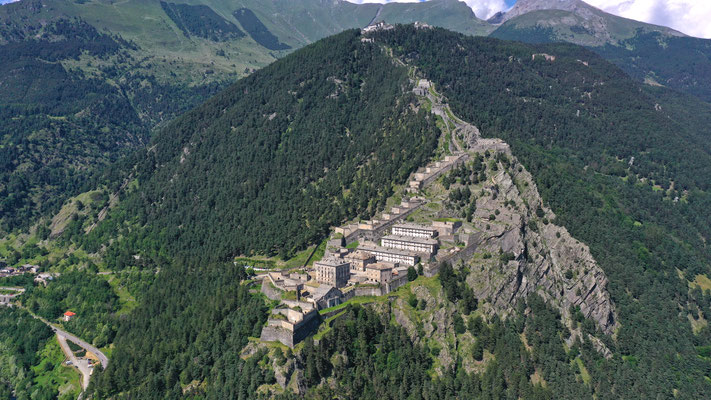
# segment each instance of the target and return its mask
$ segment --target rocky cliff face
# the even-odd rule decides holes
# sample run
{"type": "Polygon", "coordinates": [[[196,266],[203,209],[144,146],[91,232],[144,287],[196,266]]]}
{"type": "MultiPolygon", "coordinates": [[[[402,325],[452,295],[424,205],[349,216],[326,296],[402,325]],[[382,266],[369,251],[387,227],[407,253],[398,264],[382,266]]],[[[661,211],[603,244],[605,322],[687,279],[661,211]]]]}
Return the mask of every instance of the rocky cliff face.
{"type": "Polygon", "coordinates": [[[459,233],[478,238],[478,246],[472,256],[449,258],[459,260],[454,263],[466,267],[470,272],[467,280],[488,313],[506,314],[513,311],[518,302],[536,292],[559,311],[570,322],[570,311],[578,308],[585,317],[594,320],[603,333],[612,334],[616,326],[615,308],[607,289],[607,278],[592,256],[588,247],[571,236],[565,228],[555,224],[555,214],[544,205],[532,176],[512,154],[509,146],[501,140],[481,138],[479,130],[474,126],[456,117],[444,98],[433,89],[426,97],[432,104],[432,112],[443,117],[447,127],[455,126],[450,132],[453,139],[452,148],[468,153],[469,159],[463,171],[453,171],[429,190],[429,202],[442,204],[443,209],[434,215],[419,215],[424,221],[438,217],[460,217],[473,207],[461,204],[461,197],[453,204],[450,194],[454,191],[461,192],[465,187],[472,194],[463,202],[476,204],[475,211],[464,223],[459,233]],[[445,179],[452,183],[444,186],[445,179]]]}
{"type": "Polygon", "coordinates": [[[489,151],[491,161],[500,153],[504,154],[506,162],[494,162],[496,171],[492,170],[490,161],[488,171],[488,179],[476,194],[476,212],[472,222],[473,228],[480,233],[479,255],[466,261],[471,271],[468,280],[480,299],[486,299],[486,306],[490,312],[510,312],[518,300],[536,292],[568,318],[571,307],[578,307],[585,317],[594,320],[602,331],[610,335],[616,326],[615,309],[607,289],[607,278],[592,256],[587,246],[573,238],[565,228],[555,224],[555,214],[544,205],[530,173],[512,156],[508,147],[503,142],[491,141],[479,143],[479,150],[489,151]]]}

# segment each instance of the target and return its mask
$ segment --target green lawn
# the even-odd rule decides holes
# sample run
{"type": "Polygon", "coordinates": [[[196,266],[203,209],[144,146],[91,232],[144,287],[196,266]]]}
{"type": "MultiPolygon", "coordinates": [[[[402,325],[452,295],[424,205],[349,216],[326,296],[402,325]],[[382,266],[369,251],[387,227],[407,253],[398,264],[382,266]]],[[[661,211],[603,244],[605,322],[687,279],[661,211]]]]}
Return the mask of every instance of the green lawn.
{"type": "Polygon", "coordinates": [[[297,253],[294,257],[285,261],[277,257],[265,257],[261,256],[245,257],[241,257],[235,258],[235,262],[239,265],[246,265],[258,268],[277,269],[286,268],[290,269],[303,267],[305,265],[311,265],[322,258],[325,252],[327,240],[324,240],[316,247],[314,252],[314,246],[310,246],[310,247],[297,253]],[[309,261],[309,257],[313,251],[313,256],[309,261]]]}
{"type": "Polygon", "coordinates": [[[711,290],[711,279],[706,275],[697,275],[692,283],[696,285],[701,289],[704,291],[709,290],[711,290]]]}
{"type": "Polygon", "coordinates": [[[288,268],[297,268],[302,267],[306,264],[307,265],[312,265],[316,261],[320,260],[323,256],[326,248],[327,240],[323,240],[314,251],[314,246],[310,246],[310,247],[298,253],[292,258],[285,262],[285,266],[288,268]],[[314,253],[312,258],[309,260],[308,258],[313,251],[314,253]]]}
{"type": "Polygon", "coordinates": [[[333,311],[343,309],[350,305],[371,303],[377,301],[386,297],[387,296],[374,297],[376,296],[358,296],[360,297],[355,297],[348,301],[338,305],[324,309],[319,311],[322,315],[333,311]]]}
{"type": "Polygon", "coordinates": [[[78,371],[72,367],[64,365],[65,357],[57,340],[54,336],[40,352],[41,357],[41,361],[38,365],[31,367],[36,376],[34,381],[36,385],[50,388],[53,391],[57,391],[57,398],[62,399],[76,399],[81,391],[81,386],[80,381],[81,377],[78,371]]]}
{"type": "Polygon", "coordinates": [[[462,222],[462,219],[456,218],[436,218],[435,221],[440,222],[462,222]]]}

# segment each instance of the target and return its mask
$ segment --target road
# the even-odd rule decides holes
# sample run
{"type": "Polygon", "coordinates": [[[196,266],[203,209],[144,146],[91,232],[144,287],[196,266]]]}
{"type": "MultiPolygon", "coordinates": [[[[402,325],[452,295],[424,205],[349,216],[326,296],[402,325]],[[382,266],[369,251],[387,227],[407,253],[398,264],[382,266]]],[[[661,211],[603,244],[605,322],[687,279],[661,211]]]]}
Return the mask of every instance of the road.
{"type": "Polygon", "coordinates": [[[82,376],[82,391],[86,390],[89,384],[91,375],[91,369],[88,364],[87,360],[83,359],[81,360],[76,358],[75,354],[71,350],[69,346],[65,337],[57,333],[56,335],[62,350],[66,356],[72,363],[80,372],[82,376]]]}
{"type": "Polygon", "coordinates": [[[439,116],[443,119],[447,130],[451,135],[451,144],[454,149],[460,152],[464,150],[460,144],[459,139],[465,144],[470,146],[477,142],[480,138],[480,132],[476,127],[456,117],[450,108],[449,104],[445,103],[443,96],[435,91],[430,81],[429,83],[433,90],[428,90],[426,96],[432,102],[432,113],[439,116]]]}
{"type": "Polygon", "coordinates": [[[51,328],[57,335],[62,337],[65,339],[73,342],[88,352],[90,352],[97,356],[101,364],[105,370],[108,365],[108,358],[97,348],[89,344],[83,340],[65,331],[64,331],[50,323],[48,321],[32,312],[27,308],[21,305],[18,305],[22,308],[35,318],[41,321],[51,328]]]}
{"type": "Polygon", "coordinates": [[[107,369],[109,358],[97,348],[93,346],[81,339],[55,326],[43,318],[35,314],[31,310],[18,303],[19,307],[25,310],[36,319],[38,319],[51,328],[56,335],[62,349],[65,354],[79,370],[82,375],[82,392],[79,396],[78,400],[82,399],[84,391],[88,386],[91,374],[91,369],[88,364],[88,360],[78,360],[73,353],[67,344],[67,340],[74,342],[78,346],[82,347],[85,351],[93,353],[99,360],[103,369],[107,369]]]}
{"type": "Polygon", "coordinates": [[[77,337],[58,328],[50,324],[50,326],[58,336],[75,343],[83,349],[96,355],[104,369],[108,366],[108,359],[100,350],[77,337]]]}

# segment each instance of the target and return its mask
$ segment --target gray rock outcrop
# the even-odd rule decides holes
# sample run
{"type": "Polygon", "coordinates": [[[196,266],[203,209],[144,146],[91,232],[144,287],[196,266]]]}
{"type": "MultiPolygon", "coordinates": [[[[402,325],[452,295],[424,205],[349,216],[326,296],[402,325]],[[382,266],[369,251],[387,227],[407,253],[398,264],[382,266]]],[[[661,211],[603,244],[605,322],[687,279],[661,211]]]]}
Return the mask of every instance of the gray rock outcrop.
{"type": "Polygon", "coordinates": [[[518,300],[536,292],[568,318],[570,307],[578,307],[585,317],[594,320],[603,332],[611,334],[616,326],[615,309],[607,289],[607,278],[592,256],[587,246],[573,238],[565,228],[555,224],[555,214],[544,205],[531,175],[511,154],[508,148],[504,149],[500,146],[493,152],[503,151],[512,163],[508,169],[499,163],[498,170],[484,186],[483,193],[477,200],[477,209],[473,224],[481,232],[479,252],[486,252],[492,257],[467,261],[471,270],[468,282],[475,290],[480,299],[486,299],[492,312],[510,312],[518,300]]]}

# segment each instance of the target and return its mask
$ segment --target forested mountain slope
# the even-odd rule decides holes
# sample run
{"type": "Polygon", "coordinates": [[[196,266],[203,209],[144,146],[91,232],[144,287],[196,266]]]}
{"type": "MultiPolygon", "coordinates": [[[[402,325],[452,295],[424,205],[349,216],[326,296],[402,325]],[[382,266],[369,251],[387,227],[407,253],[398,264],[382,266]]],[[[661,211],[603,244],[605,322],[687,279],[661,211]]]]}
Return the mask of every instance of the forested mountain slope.
{"type": "MultiPolygon", "coordinates": [[[[373,35],[375,43],[363,42],[358,32],[348,31],[297,52],[243,80],[163,130],[133,170],[139,181],[108,219],[82,240],[84,248],[93,252],[117,238],[102,254],[119,268],[153,259],[163,269],[140,307],[118,329],[115,354],[108,370],[96,377],[92,391],[99,398],[121,395],[137,398],[190,395],[257,399],[283,365],[295,367],[307,398],[325,398],[356,393],[366,398],[574,398],[708,398],[711,336],[706,320],[711,316],[711,294],[697,286],[711,275],[707,210],[711,169],[707,103],[665,89],[648,90],[594,53],[573,45],[528,45],[485,38],[472,38],[438,29],[398,28],[373,35]],[[260,306],[238,281],[246,278],[241,267],[206,262],[244,253],[289,254],[323,235],[327,226],[352,215],[371,215],[383,202],[391,186],[428,157],[439,133],[426,113],[412,111],[406,68],[394,65],[389,53],[433,82],[445,94],[457,115],[477,125],[484,136],[505,138],[518,160],[530,171],[543,198],[574,238],[584,242],[607,276],[620,327],[610,336],[600,335],[611,353],[607,358],[587,340],[564,342],[569,333],[557,314],[535,296],[518,304],[517,312],[505,320],[469,315],[467,324],[455,319],[440,328],[474,355],[474,367],[450,359],[452,368],[437,373],[441,349],[393,323],[398,311],[390,308],[349,308],[316,343],[308,341],[294,354],[277,349],[249,348],[237,356],[253,326],[263,322],[253,310],[260,306]],[[175,339],[155,347],[156,337],[175,339]],[[174,258],[171,266],[161,258],[174,258]]],[[[457,293],[467,287],[465,271],[445,268],[438,279],[415,281],[400,303],[414,321],[435,309],[453,315],[465,305],[457,293]]],[[[582,330],[596,330],[581,319],[582,330]]]]}
{"type": "Polygon", "coordinates": [[[473,34],[487,34],[492,27],[477,18],[465,4],[454,0],[437,0],[423,4],[358,5],[345,1],[302,0],[241,1],[205,0],[195,2],[150,0],[104,1],[23,0],[0,7],[0,77],[3,126],[0,135],[0,232],[30,228],[41,217],[49,217],[65,199],[93,185],[87,181],[94,172],[147,142],[151,130],[200,103],[235,80],[265,66],[295,49],[346,29],[363,27],[377,18],[397,22],[423,21],[473,34]]]}
{"type": "Polygon", "coordinates": [[[355,4],[344,1],[304,0],[239,1],[205,0],[196,2],[131,0],[122,2],[90,1],[24,0],[0,7],[0,42],[5,56],[0,60],[0,77],[4,88],[2,119],[9,121],[0,133],[0,193],[4,194],[0,229],[4,232],[31,227],[43,216],[48,218],[66,198],[94,185],[87,181],[95,171],[147,142],[150,131],[195,106],[230,83],[298,48],[323,37],[380,20],[395,23],[423,22],[472,35],[493,35],[500,38],[537,42],[566,41],[590,46],[637,79],[682,90],[708,100],[711,75],[710,54],[708,40],[684,37],[671,30],[609,15],[578,1],[555,2],[523,1],[502,18],[508,20],[500,27],[478,19],[463,1],[437,0],[413,4],[355,4]]]}
{"type": "Polygon", "coordinates": [[[551,204],[560,222],[576,237],[586,242],[609,278],[612,295],[620,313],[621,328],[616,335],[616,351],[625,361],[607,366],[637,382],[647,382],[643,386],[601,375],[601,393],[625,397],[649,397],[673,388],[693,397],[709,389],[703,378],[709,362],[699,357],[694,346],[709,345],[709,329],[690,325],[686,317],[698,319],[700,310],[707,315],[709,296],[688,282],[709,272],[708,223],[704,206],[708,205],[711,176],[711,153],[708,147],[709,127],[696,118],[676,112],[681,103],[707,111],[707,104],[667,92],[645,91],[619,70],[582,48],[561,45],[529,47],[491,40],[467,38],[439,30],[420,32],[407,28],[381,34],[381,39],[441,86],[456,112],[479,126],[485,135],[503,138],[511,144],[513,151],[532,173],[545,200],[551,204]],[[686,378],[676,379],[667,373],[671,368],[687,371],[686,378]],[[635,359],[634,368],[630,370],[629,359],[635,359]]]}
{"type": "Polygon", "coordinates": [[[94,172],[147,143],[152,127],[195,105],[216,91],[220,83],[201,82],[195,86],[159,81],[154,73],[136,67],[138,47],[118,36],[100,31],[94,26],[81,19],[67,16],[52,5],[33,0],[2,6],[0,13],[0,114],[3,123],[0,129],[0,231],[6,233],[15,229],[31,227],[40,216],[47,216],[56,211],[67,197],[93,186],[87,181],[94,172]]]}
{"type": "Polygon", "coordinates": [[[92,252],[125,229],[126,239],[114,242],[109,250],[125,255],[139,253],[153,256],[178,255],[225,260],[238,255],[256,253],[289,255],[324,237],[329,227],[357,215],[369,217],[383,204],[392,191],[392,184],[404,182],[410,172],[429,158],[440,135],[428,113],[412,111],[406,68],[397,67],[375,46],[360,43],[357,32],[350,32],[319,42],[244,79],[201,106],[177,119],[158,134],[138,166],[138,188],[84,242],[92,252]]]}

